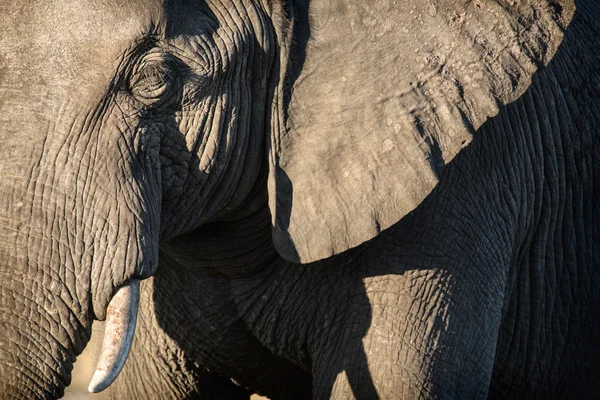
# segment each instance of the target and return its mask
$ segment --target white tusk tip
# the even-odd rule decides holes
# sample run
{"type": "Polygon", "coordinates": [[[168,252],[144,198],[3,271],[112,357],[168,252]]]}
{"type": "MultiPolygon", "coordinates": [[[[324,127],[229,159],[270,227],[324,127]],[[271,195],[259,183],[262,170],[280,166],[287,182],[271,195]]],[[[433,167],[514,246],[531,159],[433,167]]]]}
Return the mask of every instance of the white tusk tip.
{"type": "Polygon", "coordinates": [[[108,387],[115,380],[110,378],[108,372],[103,370],[96,370],[94,374],[88,387],[88,393],[98,393],[102,391],[108,387]]]}
{"type": "Polygon", "coordinates": [[[89,393],[97,393],[105,389],[113,383],[119,374],[125,363],[132,343],[135,330],[136,321],[139,302],[139,290],[140,285],[139,280],[133,279],[115,292],[108,306],[107,311],[106,325],[102,349],[98,362],[97,368],[88,387],[89,393]]]}

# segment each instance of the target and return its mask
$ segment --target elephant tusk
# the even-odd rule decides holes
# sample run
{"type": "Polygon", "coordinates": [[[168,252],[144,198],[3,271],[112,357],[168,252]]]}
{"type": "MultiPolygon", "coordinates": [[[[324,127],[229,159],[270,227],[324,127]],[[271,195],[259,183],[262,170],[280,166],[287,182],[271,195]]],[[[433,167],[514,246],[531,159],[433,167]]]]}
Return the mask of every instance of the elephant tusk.
{"type": "Polygon", "coordinates": [[[133,279],[115,292],[107,308],[107,314],[105,334],[103,341],[101,354],[94,374],[88,388],[89,393],[97,393],[107,388],[117,377],[124,365],[131,347],[135,330],[140,294],[140,280],[133,279]]]}

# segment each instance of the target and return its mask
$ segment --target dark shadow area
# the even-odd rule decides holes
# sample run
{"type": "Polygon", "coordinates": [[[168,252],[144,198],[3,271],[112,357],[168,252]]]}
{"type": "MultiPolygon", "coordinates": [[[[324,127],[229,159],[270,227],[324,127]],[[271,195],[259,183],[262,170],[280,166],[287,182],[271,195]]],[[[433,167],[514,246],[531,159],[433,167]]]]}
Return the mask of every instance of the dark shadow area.
{"type": "MultiPolygon", "coordinates": [[[[158,324],[170,338],[174,340],[188,358],[212,373],[204,372],[205,376],[218,376],[232,378],[243,387],[249,387],[258,392],[274,399],[305,399],[310,397],[310,375],[290,362],[274,355],[253,336],[239,316],[230,292],[228,279],[222,276],[202,274],[197,267],[190,268],[176,262],[162,251],[160,269],[153,278],[153,289],[152,296],[158,324]]],[[[221,393],[238,393],[239,398],[246,398],[237,385],[217,385],[222,379],[207,378],[202,381],[197,381],[197,390],[200,395],[209,396],[217,390],[221,393]]]]}

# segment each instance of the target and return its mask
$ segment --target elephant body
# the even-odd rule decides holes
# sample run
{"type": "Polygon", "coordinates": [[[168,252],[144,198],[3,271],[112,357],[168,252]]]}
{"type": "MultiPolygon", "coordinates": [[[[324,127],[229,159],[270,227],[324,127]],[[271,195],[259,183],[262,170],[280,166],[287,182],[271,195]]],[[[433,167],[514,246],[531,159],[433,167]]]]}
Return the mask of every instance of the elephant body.
{"type": "MultiPolygon", "coordinates": [[[[483,125],[471,145],[450,164],[436,188],[415,211],[371,241],[345,253],[313,264],[297,265],[281,259],[272,248],[266,195],[262,196],[263,209],[230,222],[218,222],[166,243],[161,250],[190,273],[184,280],[193,279],[194,271],[221,271],[226,289],[218,289],[222,300],[234,304],[229,315],[240,319],[250,335],[283,360],[290,360],[312,376],[313,398],[564,398],[594,398],[599,392],[600,350],[595,344],[600,331],[600,167],[600,86],[596,85],[600,72],[600,54],[594,52],[600,36],[599,7],[584,3],[568,30],[562,46],[550,65],[535,75],[530,89],[516,102],[503,108],[498,116],[483,125]],[[495,154],[485,160],[479,154],[495,154]]],[[[207,340],[195,346],[210,354],[224,355],[218,364],[207,355],[199,356],[200,362],[271,398],[293,398],[270,388],[259,389],[255,376],[257,355],[248,341],[239,353],[207,340]],[[235,373],[227,368],[241,365],[235,373]]],[[[154,322],[167,337],[182,338],[199,335],[238,338],[204,319],[192,326],[167,317],[173,313],[168,301],[156,301],[154,322]]],[[[116,382],[107,397],[119,398],[119,391],[131,386],[139,372],[124,369],[126,380],[116,382]]],[[[311,384],[299,373],[280,365],[278,369],[297,378],[286,384],[297,393],[311,384]]],[[[170,280],[161,284],[160,274],[152,278],[154,294],[177,285],[170,280]]],[[[279,384],[283,379],[269,374],[264,380],[279,384]]],[[[273,361],[262,361],[262,366],[273,365],[273,361]]]]}
{"type": "Polygon", "coordinates": [[[600,389],[600,219],[600,5],[593,0],[560,0],[407,2],[405,6],[382,0],[366,3],[350,1],[146,1],[121,6],[102,2],[75,12],[78,0],[50,2],[30,21],[16,4],[0,7],[0,16],[8,39],[0,40],[0,172],[0,277],[0,395],[9,398],[55,398],[61,396],[75,358],[87,343],[93,319],[105,319],[116,289],[143,277],[137,332],[129,358],[119,378],[100,398],[247,398],[254,391],[274,399],[473,398],[597,398],[600,389]],[[47,29],[45,16],[78,15],[58,30],[47,29]],[[129,21],[112,41],[114,21],[129,21]]]}

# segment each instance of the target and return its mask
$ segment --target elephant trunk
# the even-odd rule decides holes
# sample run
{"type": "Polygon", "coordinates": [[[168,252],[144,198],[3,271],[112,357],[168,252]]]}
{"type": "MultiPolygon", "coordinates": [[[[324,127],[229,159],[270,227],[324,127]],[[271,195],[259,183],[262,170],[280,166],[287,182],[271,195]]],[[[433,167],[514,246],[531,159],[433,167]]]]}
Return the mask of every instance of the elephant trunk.
{"type": "MultiPolygon", "coordinates": [[[[109,124],[112,120],[100,112],[91,114],[90,119],[103,120],[94,124],[76,118],[82,113],[75,109],[56,116],[34,115],[24,107],[19,116],[0,122],[0,132],[4,140],[0,145],[0,288],[0,398],[34,399],[41,398],[60,398],[69,382],[72,364],[88,342],[93,320],[106,318],[110,302],[116,289],[153,274],[157,265],[161,192],[156,173],[157,164],[151,156],[122,156],[132,149],[146,149],[151,143],[125,143],[119,126],[109,124]],[[110,142],[118,150],[104,152],[97,149],[106,147],[104,142],[110,142]],[[75,122],[70,124],[65,121],[71,113],[75,122]],[[27,147],[22,144],[29,137],[27,147]]],[[[131,337],[133,323],[120,324],[125,327],[131,337]]],[[[148,136],[139,135],[139,141],[153,139],[148,136]]]]}
{"type": "MultiPolygon", "coordinates": [[[[109,275],[120,271],[127,273],[127,258],[114,257],[123,251],[117,249],[106,249],[112,256],[96,260],[92,256],[83,264],[84,254],[95,250],[81,246],[82,254],[76,254],[80,244],[74,238],[70,241],[51,238],[33,228],[22,237],[12,224],[14,218],[5,224],[0,217],[0,398],[32,399],[45,398],[60,398],[70,382],[70,375],[76,356],[82,352],[90,337],[92,323],[97,314],[93,305],[92,281],[94,276],[109,275]]],[[[98,293],[99,298],[107,297],[110,301],[104,311],[107,319],[107,332],[103,354],[93,386],[98,391],[110,384],[124,363],[133,337],[139,292],[139,280],[132,276],[125,275],[112,278],[125,283],[111,298],[112,282],[107,282],[110,291],[106,295],[98,293]]],[[[130,244],[125,252],[142,253],[151,249],[135,248],[138,241],[135,237],[122,241],[130,244]]],[[[59,226],[63,223],[54,218],[54,223],[59,226]]],[[[88,237],[81,242],[94,243],[88,237]]],[[[100,284],[96,289],[102,291],[100,284]]]]}
{"type": "Polygon", "coordinates": [[[50,285],[50,291],[40,290],[40,286],[51,279],[47,274],[25,275],[12,271],[10,275],[0,267],[1,284],[0,294],[0,398],[21,399],[43,399],[61,397],[65,388],[70,382],[69,377],[76,354],[82,351],[90,336],[91,322],[86,315],[69,303],[69,296],[76,296],[76,293],[68,293],[65,286],[55,283],[50,285]]]}

